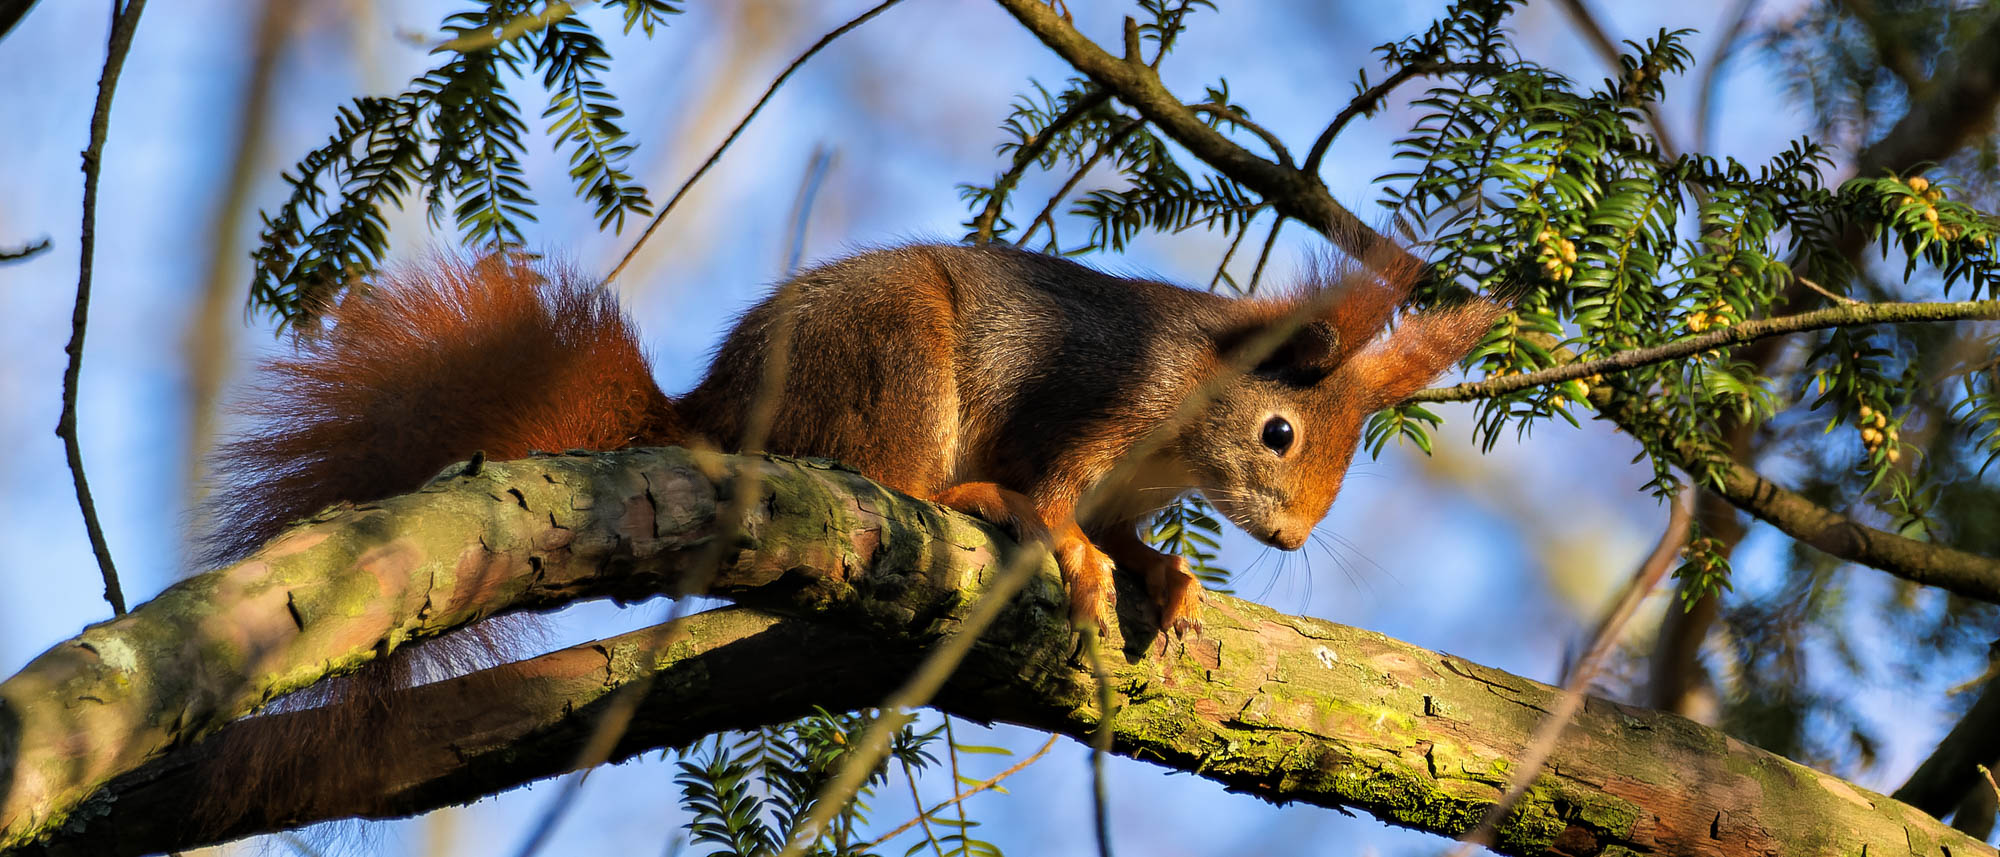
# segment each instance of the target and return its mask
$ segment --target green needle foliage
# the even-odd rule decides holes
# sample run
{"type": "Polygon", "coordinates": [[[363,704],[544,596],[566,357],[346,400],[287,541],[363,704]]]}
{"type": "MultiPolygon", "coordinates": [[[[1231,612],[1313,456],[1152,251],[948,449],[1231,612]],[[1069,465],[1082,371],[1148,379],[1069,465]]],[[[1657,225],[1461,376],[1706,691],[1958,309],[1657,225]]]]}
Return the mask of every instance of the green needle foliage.
{"type": "MultiPolygon", "coordinates": [[[[853,742],[874,718],[866,713],[833,714],[823,711],[810,717],[733,736],[719,735],[683,752],[676,781],[685,807],[695,816],[687,825],[692,843],[704,857],[765,857],[779,852],[809,814],[822,789],[836,776],[853,742]]],[[[921,730],[909,723],[892,738],[889,755],[878,764],[857,795],[833,818],[821,835],[802,852],[813,857],[871,857],[880,853],[866,846],[874,796],[889,780],[891,762],[912,776],[939,764],[933,749],[943,740],[949,753],[1007,752],[996,748],[957,745],[945,740],[943,725],[921,730]]],[[[999,857],[998,847],[967,835],[975,824],[942,817],[931,819],[926,830],[942,827],[954,832],[920,840],[908,848],[908,855],[926,851],[953,857],[968,855],[999,857]]]]}
{"type": "Polygon", "coordinates": [[[307,322],[343,288],[374,269],[390,246],[383,212],[420,190],[433,225],[442,225],[447,210],[464,243],[495,249],[522,244],[521,223],[533,220],[534,203],[520,166],[528,125],[508,86],[537,71],[549,100],[542,114],[556,150],[568,152],[574,192],[593,203],[601,227],[622,228],[627,215],[646,216],[652,208],[643,187],[625,170],[631,151],[614,97],[599,80],[610,58],[578,6],[594,5],[620,12],[624,29],[652,33],[680,8],[667,0],[604,0],[597,4],[539,0],[487,0],[479,8],[452,13],[444,19],[438,52],[445,59],[394,97],[364,96],[337,111],[334,131],[325,145],[305,155],[285,176],[293,193],[275,212],[266,212],[260,246],[254,251],[250,306],[269,311],[285,325],[307,322]]]}

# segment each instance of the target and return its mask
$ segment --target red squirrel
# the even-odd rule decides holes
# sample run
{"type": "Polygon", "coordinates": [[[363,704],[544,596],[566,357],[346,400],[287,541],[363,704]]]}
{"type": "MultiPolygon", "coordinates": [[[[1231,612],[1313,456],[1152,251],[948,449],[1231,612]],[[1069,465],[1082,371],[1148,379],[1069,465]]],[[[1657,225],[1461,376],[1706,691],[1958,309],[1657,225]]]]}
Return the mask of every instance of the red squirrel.
{"type": "Polygon", "coordinates": [[[1416,273],[1406,269],[1320,277],[1285,295],[1235,299],[1149,280],[1116,277],[1065,259],[1010,248],[919,244],[865,252],[805,271],[740,317],[698,385],[677,399],[662,393],[616,300],[595,284],[509,256],[392,270],[331,306],[318,333],[301,337],[299,354],[267,364],[254,430],[225,449],[210,560],[245,554],[292,521],[337,501],[368,501],[416,489],[446,465],[482,451],[490,458],[518,458],[532,451],[696,444],[738,450],[783,313],[790,326],[788,367],[764,451],[839,460],[891,488],[983,517],[1030,539],[1047,539],[1059,563],[1079,627],[1105,626],[1114,565],[1143,576],[1163,627],[1181,634],[1195,627],[1200,587],[1183,559],[1153,551],[1138,534],[1150,515],[1189,491],[1199,491],[1227,518],[1264,544],[1297,550],[1334,502],[1366,416],[1422,387],[1463,356],[1490,327],[1498,308],[1481,300],[1409,315],[1384,334],[1416,273]],[[1212,378],[1210,399],[1120,484],[1099,486],[1121,458],[1212,378]],[[1290,332],[1245,374],[1225,365],[1232,350],[1282,323],[1290,332]],[[1094,489],[1107,498],[1079,520],[1078,503],[1094,489]]]}

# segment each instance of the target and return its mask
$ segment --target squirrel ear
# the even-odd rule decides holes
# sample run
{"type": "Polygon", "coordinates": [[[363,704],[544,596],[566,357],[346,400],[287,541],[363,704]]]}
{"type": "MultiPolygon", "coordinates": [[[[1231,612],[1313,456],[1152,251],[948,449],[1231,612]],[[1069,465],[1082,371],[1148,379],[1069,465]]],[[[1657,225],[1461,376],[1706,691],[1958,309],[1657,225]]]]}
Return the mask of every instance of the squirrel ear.
{"type": "Polygon", "coordinates": [[[1386,338],[1375,341],[1355,356],[1352,366],[1353,377],[1369,393],[1370,411],[1398,403],[1426,385],[1465,356],[1483,339],[1496,320],[1508,310],[1505,306],[1482,299],[1472,299],[1451,307],[1437,308],[1403,319],[1386,338]]]}
{"type": "Polygon", "coordinates": [[[1339,333],[1334,325],[1325,320],[1313,320],[1302,325],[1270,354],[1256,365],[1251,374],[1298,386],[1311,386],[1331,372],[1341,358],[1339,333]]]}

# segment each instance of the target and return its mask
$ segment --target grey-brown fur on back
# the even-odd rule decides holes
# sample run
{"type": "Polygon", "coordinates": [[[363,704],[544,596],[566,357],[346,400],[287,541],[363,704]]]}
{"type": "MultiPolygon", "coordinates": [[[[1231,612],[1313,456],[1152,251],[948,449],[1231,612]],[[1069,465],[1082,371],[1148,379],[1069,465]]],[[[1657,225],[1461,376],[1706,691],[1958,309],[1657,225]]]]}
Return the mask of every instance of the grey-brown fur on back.
{"type": "Polygon", "coordinates": [[[901,490],[925,496],[957,481],[992,480],[1024,489],[1051,470],[1052,440],[1087,438],[1113,446],[1126,444],[1175,410],[1193,382],[1213,368],[1212,354],[1199,345],[1245,314],[1236,301],[1157,282],[1115,277],[1070,261],[1011,248],[916,245],[865,253],[810,270],[749,311],[718,352],[710,375],[678,404],[688,419],[726,449],[740,445],[746,403],[755,400],[764,364],[763,344],[774,338],[785,303],[793,326],[787,381],[766,449],[839,458],[901,490]],[[940,460],[940,450],[958,450],[957,460],[940,460]]]}

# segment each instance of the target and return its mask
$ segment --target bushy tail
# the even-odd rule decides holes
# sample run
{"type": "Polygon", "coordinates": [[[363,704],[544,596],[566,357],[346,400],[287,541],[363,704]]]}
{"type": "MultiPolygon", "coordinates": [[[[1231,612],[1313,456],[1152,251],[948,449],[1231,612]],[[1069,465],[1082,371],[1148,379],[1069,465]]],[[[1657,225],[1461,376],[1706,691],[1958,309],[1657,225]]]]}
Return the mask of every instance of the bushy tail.
{"type": "Polygon", "coordinates": [[[293,521],[337,502],[364,502],[415,490],[446,466],[482,450],[491,459],[519,458],[537,450],[604,449],[683,442],[683,432],[671,402],[656,384],[633,331],[611,293],[573,274],[528,263],[518,256],[496,255],[477,262],[445,261],[395,269],[352,292],[328,312],[323,330],[299,335],[297,354],[265,364],[245,412],[254,419],[248,432],[220,449],[200,558],[213,565],[245,556],[293,521]]]}
{"type": "MultiPolygon", "coordinates": [[[[247,432],[218,451],[201,557],[211,566],[244,557],[296,520],[336,502],[366,502],[414,490],[450,464],[482,451],[493,459],[519,458],[535,450],[604,449],[685,442],[671,402],[657,386],[628,321],[609,292],[568,273],[497,255],[478,262],[446,261],[391,271],[350,294],[328,313],[320,330],[300,334],[295,354],[266,363],[244,409],[254,420],[247,432]]],[[[381,779],[403,749],[370,742],[329,747],[332,736],[367,735],[397,716],[389,704],[396,691],[417,681],[483,668],[515,657],[535,641],[537,626],[527,617],[501,616],[394,654],[353,675],[332,679],[277,702],[277,728],[224,734],[205,761],[208,787],[195,812],[200,824],[222,831],[249,817],[285,824],[311,803],[369,808],[387,786],[381,779]]]]}

